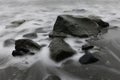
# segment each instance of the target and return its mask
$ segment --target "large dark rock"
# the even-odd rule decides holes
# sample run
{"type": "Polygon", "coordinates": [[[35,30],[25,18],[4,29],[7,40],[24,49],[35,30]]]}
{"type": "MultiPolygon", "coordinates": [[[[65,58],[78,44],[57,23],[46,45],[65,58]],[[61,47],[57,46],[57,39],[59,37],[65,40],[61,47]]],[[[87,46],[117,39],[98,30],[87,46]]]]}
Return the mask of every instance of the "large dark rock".
{"type": "Polygon", "coordinates": [[[87,51],[85,55],[82,56],[79,60],[80,63],[83,64],[91,64],[96,62],[100,60],[98,59],[90,53],[87,51]]]}
{"type": "Polygon", "coordinates": [[[61,80],[60,77],[59,77],[55,75],[50,75],[44,80],[61,80]]]}
{"type": "Polygon", "coordinates": [[[57,33],[55,32],[59,33],[63,32],[61,33],[66,33],[74,36],[83,37],[88,37],[93,35],[97,35],[99,32],[99,25],[94,21],[88,18],[84,17],[77,17],[70,15],[62,15],[58,16],[58,17],[54,26],[53,30],[53,34],[51,35],[56,36],[54,33],[57,33]]]}
{"type": "Polygon", "coordinates": [[[54,61],[59,62],[74,55],[75,53],[75,52],[65,41],[61,38],[54,38],[50,44],[49,46],[50,48],[50,53],[51,51],[50,56],[54,61]]]}
{"type": "Polygon", "coordinates": [[[19,25],[23,24],[26,20],[17,20],[10,23],[15,24],[19,24],[19,25]]]}
{"type": "Polygon", "coordinates": [[[28,38],[30,39],[34,39],[37,38],[37,34],[35,33],[29,33],[22,36],[28,38]]]}

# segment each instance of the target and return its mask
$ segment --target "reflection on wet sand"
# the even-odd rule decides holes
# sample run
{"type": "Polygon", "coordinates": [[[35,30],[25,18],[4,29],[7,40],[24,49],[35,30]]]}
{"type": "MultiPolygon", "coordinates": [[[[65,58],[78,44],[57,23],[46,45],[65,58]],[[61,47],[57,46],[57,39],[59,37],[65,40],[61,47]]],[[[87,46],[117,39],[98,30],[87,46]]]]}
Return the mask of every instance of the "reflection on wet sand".
{"type": "Polygon", "coordinates": [[[98,55],[102,56],[101,57],[102,62],[104,62],[106,66],[110,67],[117,70],[119,73],[120,71],[120,63],[119,65],[120,61],[120,35],[119,37],[120,33],[120,28],[116,28],[118,29],[112,29],[108,30],[108,32],[103,35],[101,35],[102,39],[94,41],[94,40],[89,41],[90,43],[95,45],[101,48],[101,49],[98,54],[98,55]]]}

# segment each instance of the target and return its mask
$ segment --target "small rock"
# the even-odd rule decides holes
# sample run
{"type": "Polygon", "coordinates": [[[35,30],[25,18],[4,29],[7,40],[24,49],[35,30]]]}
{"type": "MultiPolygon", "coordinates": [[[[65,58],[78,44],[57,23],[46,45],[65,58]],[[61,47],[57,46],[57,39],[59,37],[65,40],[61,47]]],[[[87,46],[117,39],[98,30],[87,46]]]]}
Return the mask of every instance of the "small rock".
{"type": "Polygon", "coordinates": [[[26,20],[19,20],[11,22],[13,24],[19,24],[19,25],[23,24],[26,20]]]}
{"type": "Polygon", "coordinates": [[[18,50],[22,48],[29,49],[30,50],[31,49],[36,50],[40,50],[41,48],[41,46],[35,42],[29,39],[18,39],[20,40],[16,40],[15,43],[15,49],[18,50]]]}
{"type": "Polygon", "coordinates": [[[43,30],[43,28],[37,28],[35,31],[35,33],[46,33],[48,31],[43,30]]]}
{"type": "Polygon", "coordinates": [[[33,55],[36,53],[31,52],[28,54],[33,55]]]}
{"type": "Polygon", "coordinates": [[[30,52],[29,51],[29,50],[25,52],[26,51],[21,50],[17,51],[18,50],[14,50],[12,53],[13,56],[15,57],[27,55],[34,55],[36,53],[30,52]]]}
{"type": "Polygon", "coordinates": [[[102,28],[104,28],[109,27],[109,23],[102,21],[104,20],[98,19],[94,19],[95,22],[102,28]]]}
{"type": "Polygon", "coordinates": [[[79,59],[79,62],[82,64],[91,64],[96,62],[100,60],[98,59],[91,54],[92,53],[88,53],[84,55],[79,59]]]}
{"type": "Polygon", "coordinates": [[[61,80],[60,77],[59,77],[55,75],[50,75],[44,80],[61,80]]]}
{"type": "Polygon", "coordinates": [[[77,40],[74,42],[79,43],[84,43],[81,41],[77,40]]]}
{"type": "Polygon", "coordinates": [[[88,50],[94,48],[94,46],[87,44],[86,44],[82,46],[82,50],[88,50]]]}
{"type": "Polygon", "coordinates": [[[50,56],[54,61],[59,62],[74,55],[76,52],[69,46],[71,45],[69,45],[61,38],[54,38],[50,44],[49,46],[50,48],[50,56]]]}
{"type": "Polygon", "coordinates": [[[23,37],[30,38],[30,39],[34,39],[38,37],[36,33],[30,33],[23,35],[23,37]]]}
{"type": "Polygon", "coordinates": [[[8,39],[4,41],[4,47],[8,47],[14,44],[15,42],[15,40],[13,39],[8,39]]]}
{"type": "Polygon", "coordinates": [[[15,28],[23,24],[26,20],[19,20],[11,22],[11,24],[6,26],[6,28],[15,28]]]}
{"type": "Polygon", "coordinates": [[[76,12],[79,13],[83,12],[83,13],[88,11],[85,9],[73,9],[72,12],[76,12]]]}

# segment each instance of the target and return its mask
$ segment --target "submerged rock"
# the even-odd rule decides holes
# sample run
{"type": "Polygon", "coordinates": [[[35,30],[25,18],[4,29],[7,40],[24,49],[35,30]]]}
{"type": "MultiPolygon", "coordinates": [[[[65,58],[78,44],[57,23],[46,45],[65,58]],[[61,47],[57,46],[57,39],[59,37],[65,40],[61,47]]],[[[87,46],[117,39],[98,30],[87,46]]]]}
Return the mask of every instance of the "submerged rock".
{"type": "Polygon", "coordinates": [[[54,61],[59,62],[74,55],[75,53],[75,51],[68,45],[70,44],[68,44],[61,38],[54,38],[50,44],[49,46],[50,48],[50,53],[51,51],[50,56],[54,61]]]}
{"type": "Polygon", "coordinates": [[[8,39],[4,41],[4,47],[8,47],[14,44],[15,42],[15,40],[13,39],[8,39]]]}
{"type": "Polygon", "coordinates": [[[19,20],[11,22],[13,24],[22,24],[27,20],[19,20]]]}
{"type": "Polygon", "coordinates": [[[62,32],[51,32],[49,35],[50,38],[58,37],[61,38],[66,38],[67,36],[68,35],[62,32]]]}
{"type": "Polygon", "coordinates": [[[91,54],[92,53],[86,52],[86,54],[82,56],[79,60],[80,63],[83,64],[91,64],[96,62],[100,60],[98,59],[91,54]]]}
{"type": "Polygon", "coordinates": [[[22,36],[28,38],[33,39],[37,38],[37,34],[35,33],[29,33],[22,36]]]}
{"type": "MultiPolygon", "coordinates": [[[[58,16],[58,17],[54,26],[53,30],[53,34],[51,35],[55,35],[55,33],[62,33],[60,32],[68,34],[75,36],[82,37],[86,37],[94,35],[97,35],[99,32],[98,27],[99,27],[97,23],[90,19],[85,17],[75,17],[71,15],[62,15],[58,16]]],[[[60,36],[60,34],[56,35],[59,36],[60,36]]]]}
{"type": "Polygon", "coordinates": [[[89,44],[86,44],[82,46],[82,50],[88,50],[93,48],[95,47],[89,44]]]}
{"type": "Polygon", "coordinates": [[[55,75],[50,75],[44,80],[61,80],[60,77],[59,77],[55,75]]]}
{"type": "Polygon", "coordinates": [[[15,28],[23,24],[26,20],[19,20],[11,22],[11,24],[6,26],[6,28],[15,28]]]}
{"type": "Polygon", "coordinates": [[[43,29],[45,28],[37,28],[35,31],[35,33],[46,33],[48,32],[43,29]]]}

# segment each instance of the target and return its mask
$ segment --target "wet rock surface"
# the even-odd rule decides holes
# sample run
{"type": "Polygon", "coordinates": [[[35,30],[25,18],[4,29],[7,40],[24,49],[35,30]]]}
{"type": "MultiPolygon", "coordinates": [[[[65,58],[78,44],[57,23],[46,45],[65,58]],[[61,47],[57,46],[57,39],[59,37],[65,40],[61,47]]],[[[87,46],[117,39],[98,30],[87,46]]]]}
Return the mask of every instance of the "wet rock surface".
{"type": "Polygon", "coordinates": [[[96,16],[91,15],[87,17],[89,18],[98,24],[100,28],[106,28],[110,26],[111,25],[107,22],[106,22],[99,17],[97,16],[96,16]]]}
{"type": "Polygon", "coordinates": [[[91,19],[94,21],[102,28],[104,28],[109,27],[109,23],[105,22],[101,19],[91,19]]]}
{"type": "Polygon", "coordinates": [[[59,37],[60,38],[66,38],[67,36],[68,35],[62,32],[54,32],[54,31],[50,33],[49,36],[51,38],[59,37]]]}
{"type": "Polygon", "coordinates": [[[50,44],[49,46],[50,48],[50,56],[54,61],[59,62],[74,55],[76,53],[70,46],[70,45],[65,42],[64,39],[60,38],[54,38],[50,44]]]}
{"type": "Polygon", "coordinates": [[[25,34],[22,36],[30,39],[34,39],[38,37],[36,33],[27,33],[29,34],[25,34]]]}
{"type": "MultiPolygon", "coordinates": [[[[53,30],[49,35],[50,38],[52,38],[52,42],[50,44],[50,49],[52,56],[51,54],[51,58],[57,62],[60,62],[62,59],[67,58],[66,52],[70,54],[72,53],[73,55],[74,51],[70,51],[72,50],[69,45],[68,49],[64,40],[65,37],[66,39],[68,34],[69,35],[76,37],[84,38],[92,36],[96,37],[96,40],[99,33],[106,33],[108,29],[106,28],[109,27],[109,23],[106,22],[99,18],[93,16],[89,17],[76,16],[70,15],[59,15],[57,18],[57,19],[54,25],[53,30]],[[63,56],[62,53],[65,53],[63,56]]],[[[85,55],[80,58],[79,61],[82,64],[89,64],[94,63],[100,60],[98,59],[92,55],[89,51],[90,50],[94,48],[94,46],[88,43],[89,44],[84,44],[81,48],[85,53],[85,55]]]]}
{"type": "Polygon", "coordinates": [[[69,34],[74,36],[83,37],[87,37],[93,35],[97,35],[99,32],[98,28],[99,28],[98,24],[90,19],[85,17],[77,17],[70,15],[62,15],[58,16],[58,17],[54,26],[53,31],[54,32],[61,33],[61,32],[69,34]]]}
{"type": "Polygon", "coordinates": [[[82,46],[82,50],[88,50],[94,48],[94,46],[89,44],[86,44],[82,46]]]}
{"type": "Polygon", "coordinates": [[[95,57],[95,56],[88,52],[86,52],[85,55],[82,56],[79,60],[80,63],[83,64],[90,64],[95,63],[99,61],[100,60],[95,57]]]}

